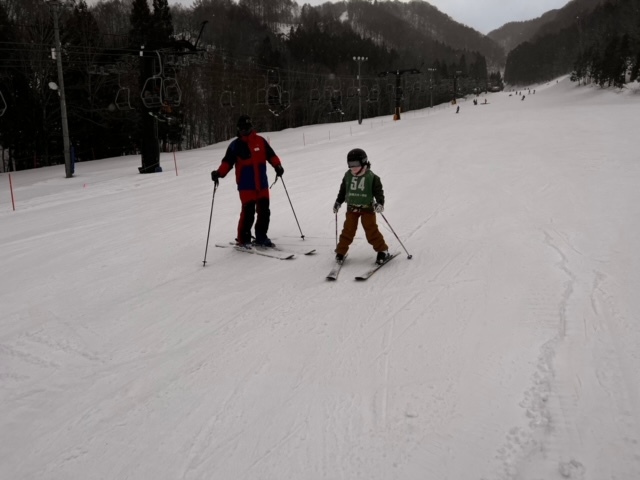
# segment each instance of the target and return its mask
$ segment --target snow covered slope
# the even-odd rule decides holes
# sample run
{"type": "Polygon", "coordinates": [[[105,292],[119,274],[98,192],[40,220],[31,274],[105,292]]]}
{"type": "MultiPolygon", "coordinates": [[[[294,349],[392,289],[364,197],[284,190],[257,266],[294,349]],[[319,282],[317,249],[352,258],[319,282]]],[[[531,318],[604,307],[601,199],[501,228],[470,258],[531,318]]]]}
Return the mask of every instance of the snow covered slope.
{"type": "Polygon", "coordinates": [[[638,152],[639,95],[577,86],[565,79],[536,87],[525,99],[505,92],[487,95],[487,106],[463,102],[458,115],[452,107],[405,113],[398,123],[389,117],[263,133],[283,160],[285,183],[306,240],[302,240],[281,181],[273,186],[271,238],[285,248],[315,247],[319,254],[282,262],[212,246],[233,239],[240,205],[232,178],[223,179],[216,193],[206,268],[203,263],[213,188],[209,172],[218,165],[228,143],[177,154],[177,176],[172,155],[162,155],[163,174],[138,175],[139,158],[127,157],[77,164],[75,178],[65,179],[63,166],[12,174],[17,208],[12,212],[7,174],[0,175],[0,478],[13,480],[178,479],[559,480],[640,479],[640,254],[640,159],[638,152]],[[332,262],[336,225],[332,207],[346,164],[346,153],[353,147],[365,148],[387,195],[385,215],[413,258],[409,259],[382,219],[381,232],[400,256],[365,283],[353,281],[376,257],[360,231],[337,282],[324,281],[332,262]]]}

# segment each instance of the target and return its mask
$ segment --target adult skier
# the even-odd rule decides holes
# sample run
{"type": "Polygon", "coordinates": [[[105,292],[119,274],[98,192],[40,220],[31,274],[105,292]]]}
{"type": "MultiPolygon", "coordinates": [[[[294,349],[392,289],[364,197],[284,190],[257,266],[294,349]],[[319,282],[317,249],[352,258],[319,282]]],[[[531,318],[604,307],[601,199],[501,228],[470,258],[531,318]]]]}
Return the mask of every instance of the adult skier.
{"type": "Polygon", "coordinates": [[[283,175],[284,171],[279,158],[266,140],[261,136],[257,134],[248,115],[241,115],[237,122],[237,138],[230,143],[218,169],[211,172],[211,179],[217,187],[220,178],[224,178],[234,166],[236,181],[241,203],[241,211],[238,224],[236,241],[238,245],[247,248],[251,248],[251,232],[255,219],[255,241],[256,245],[267,247],[276,247],[267,235],[270,221],[270,201],[267,171],[267,162],[273,167],[278,177],[283,175]]]}

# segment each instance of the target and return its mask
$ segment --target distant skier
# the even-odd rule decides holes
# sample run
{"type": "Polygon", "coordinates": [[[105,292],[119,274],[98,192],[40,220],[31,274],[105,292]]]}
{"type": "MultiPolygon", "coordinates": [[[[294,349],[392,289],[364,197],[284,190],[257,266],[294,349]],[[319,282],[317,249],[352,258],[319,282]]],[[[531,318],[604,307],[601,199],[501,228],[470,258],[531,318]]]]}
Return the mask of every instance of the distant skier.
{"type": "Polygon", "coordinates": [[[340,186],[338,195],[334,204],[333,211],[337,214],[343,202],[347,202],[347,212],[342,232],[335,250],[337,262],[342,262],[355,236],[359,220],[362,224],[367,240],[377,254],[376,263],[380,264],[385,262],[390,256],[386,242],[378,227],[376,220],[376,213],[383,213],[385,199],[381,178],[370,170],[370,163],[364,150],[357,148],[350,151],[347,156],[347,161],[349,168],[345,173],[340,186]]]}
{"type": "Polygon", "coordinates": [[[235,167],[236,182],[242,206],[237,232],[236,243],[247,248],[251,248],[251,231],[257,212],[257,219],[255,225],[255,241],[257,245],[271,247],[275,246],[267,235],[270,219],[270,206],[269,189],[267,173],[267,162],[274,168],[277,177],[283,176],[284,171],[279,158],[265,139],[257,134],[248,115],[240,115],[237,124],[237,137],[229,145],[218,169],[211,172],[211,179],[217,186],[220,178],[224,178],[231,169],[235,167]]]}

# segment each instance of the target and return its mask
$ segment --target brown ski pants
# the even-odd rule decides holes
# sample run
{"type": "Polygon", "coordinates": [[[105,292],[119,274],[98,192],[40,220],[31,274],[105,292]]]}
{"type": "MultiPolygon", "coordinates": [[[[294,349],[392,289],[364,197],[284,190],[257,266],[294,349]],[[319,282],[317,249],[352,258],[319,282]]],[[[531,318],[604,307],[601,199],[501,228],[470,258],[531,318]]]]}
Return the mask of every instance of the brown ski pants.
{"type": "Polygon", "coordinates": [[[357,229],[359,219],[364,229],[366,238],[376,252],[387,251],[388,247],[378,227],[375,212],[371,211],[347,211],[343,229],[340,235],[338,243],[335,252],[339,254],[345,255],[354,239],[357,229]]]}

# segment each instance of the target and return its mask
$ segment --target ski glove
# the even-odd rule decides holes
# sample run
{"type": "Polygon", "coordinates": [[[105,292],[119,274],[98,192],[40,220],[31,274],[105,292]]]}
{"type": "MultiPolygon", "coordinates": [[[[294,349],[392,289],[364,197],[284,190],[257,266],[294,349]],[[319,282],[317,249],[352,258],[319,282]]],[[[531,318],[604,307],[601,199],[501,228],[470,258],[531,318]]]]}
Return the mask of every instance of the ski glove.
{"type": "Polygon", "coordinates": [[[375,205],[374,209],[376,213],[383,213],[384,209],[384,205],[379,203],[375,205]]]}
{"type": "Polygon", "coordinates": [[[341,206],[341,203],[337,202],[335,202],[333,208],[334,215],[335,214],[337,214],[341,206]]]}
{"type": "Polygon", "coordinates": [[[283,176],[284,172],[284,168],[280,165],[277,165],[279,166],[274,167],[276,174],[277,177],[279,177],[283,176]]]}
{"type": "Polygon", "coordinates": [[[218,184],[219,186],[219,180],[220,176],[217,170],[215,170],[211,172],[211,178],[217,188],[218,184]]]}

